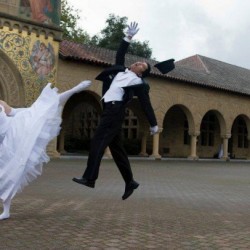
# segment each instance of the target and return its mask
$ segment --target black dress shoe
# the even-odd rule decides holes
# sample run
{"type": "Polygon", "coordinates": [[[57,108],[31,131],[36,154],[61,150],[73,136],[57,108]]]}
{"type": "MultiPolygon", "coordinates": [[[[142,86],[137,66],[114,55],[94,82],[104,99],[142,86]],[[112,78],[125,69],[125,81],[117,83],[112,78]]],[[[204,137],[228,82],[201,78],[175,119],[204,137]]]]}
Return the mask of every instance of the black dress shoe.
{"type": "Polygon", "coordinates": [[[125,191],[122,197],[123,200],[127,199],[133,192],[134,190],[138,188],[139,185],[140,184],[135,181],[133,179],[130,183],[126,184],[125,189],[125,191]]]}
{"type": "Polygon", "coordinates": [[[94,188],[95,186],[95,181],[86,180],[88,179],[81,177],[83,178],[75,178],[75,176],[72,180],[77,183],[80,184],[84,185],[88,187],[94,188]]]}

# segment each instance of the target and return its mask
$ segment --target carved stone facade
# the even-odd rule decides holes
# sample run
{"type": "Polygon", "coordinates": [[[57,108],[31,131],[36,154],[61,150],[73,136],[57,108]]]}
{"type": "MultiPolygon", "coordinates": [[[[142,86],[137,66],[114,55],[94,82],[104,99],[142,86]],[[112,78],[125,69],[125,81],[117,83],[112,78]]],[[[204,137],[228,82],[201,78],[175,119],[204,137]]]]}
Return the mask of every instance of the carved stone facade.
{"type": "Polygon", "coordinates": [[[1,81],[0,90],[0,97],[5,100],[11,105],[15,107],[22,106],[26,105],[25,104],[25,98],[24,87],[22,79],[20,73],[17,69],[13,63],[8,57],[7,55],[0,50],[0,77],[1,81]]]}
{"type": "MultiPolygon", "coordinates": [[[[60,43],[62,33],[60,28],[54,25],[48,25],[19,17],[18,13],[20,2],[16,0],[8,1],[1,0],[0,3],[0,98],[5,100],[11,105],[15,107],[21,107],[30,106],[38,96],[46,83],[49,82],[56,84],[57,80],[57,69],[59,50],[59,41],[60,43]]],[[[57,156],[56,147],[56,142],[52,142],[48,149],[51,155],[57,156]]]]}

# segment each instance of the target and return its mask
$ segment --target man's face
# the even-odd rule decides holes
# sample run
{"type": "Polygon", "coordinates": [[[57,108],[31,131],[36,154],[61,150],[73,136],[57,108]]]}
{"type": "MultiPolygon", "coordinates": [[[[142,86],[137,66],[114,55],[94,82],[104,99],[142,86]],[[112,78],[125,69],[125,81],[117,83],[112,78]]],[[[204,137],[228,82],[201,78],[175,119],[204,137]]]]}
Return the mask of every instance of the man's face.
{"type": "Polygon", "coordinates": [[[147,70],[148,66],[146,62],[137,62],[133,64],[132,64],[129,69],[133,72],[139,76],[141,76],[144,71],[147,70]]]}

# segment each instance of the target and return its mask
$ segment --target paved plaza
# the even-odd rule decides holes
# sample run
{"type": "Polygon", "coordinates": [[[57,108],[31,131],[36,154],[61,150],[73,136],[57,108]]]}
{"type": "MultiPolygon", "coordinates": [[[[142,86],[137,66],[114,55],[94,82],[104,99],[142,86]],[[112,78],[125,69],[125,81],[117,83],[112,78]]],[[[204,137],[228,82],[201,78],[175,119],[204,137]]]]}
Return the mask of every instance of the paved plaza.
{"type": "Polygon", "coordinates": [[[121,198],[124,191],[124,183],[112,160],[103,160],[95,190],[75,183],[70,179],[80,176],[86,163],[86,159],[57,159],[52,161],[44,167],[43,175],[33,182],[14,198],[11,212],[11,218],[0,222],[0,249],[22,250],[31,249],[35,250],[46,249],[70,250],[77,249],[97,250],[102,249],[112,250],[121,249],[155,249],[159,250],[164,249],[190,250],[215,249],[229,250],[234,249],[250,249],[250,162],[195,161],[181,160],[131,160],[135,178],[140,183],[139,187],[130,198],[124,201],[121,198]]]}

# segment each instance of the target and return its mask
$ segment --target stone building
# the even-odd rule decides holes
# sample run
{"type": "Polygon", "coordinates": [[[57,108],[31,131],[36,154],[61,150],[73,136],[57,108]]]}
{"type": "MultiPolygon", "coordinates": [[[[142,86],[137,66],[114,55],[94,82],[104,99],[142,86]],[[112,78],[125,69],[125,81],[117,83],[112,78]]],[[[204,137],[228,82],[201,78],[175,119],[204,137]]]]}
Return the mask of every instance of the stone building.
{"type": "MultiPolygon", "coordinates": [[[[235,158],[248,159],[250,154],[249,150],[250,86],[250,70],[239,67],[199,55],[195,55],[188,58],[178,61],[174,70],[167,74],[163,75],[154,67],[150,76],[147,80],[150,87],[150,94],[152,103],[161,132],[153,136],[149,136],[149,125],[136,98],[128,106],[126,118],[123,125],[123,133],[125,146],[129,154],[155,158],[168,157],[180,157],[193,159],[218,157],[219,152],[223,152],[222,159],[235,158]]],[[[101,72],[104,68],[113,65],[115,57],[115,51],[100,48],[61,40],[61,31],[58,26],[59,6],[57,1],[50,1],[51,6],[46,7],[51,11],[42,16],[32,12],[34,7],[26,1],[14,0],[10,1],[0,0],[0,99],[4,99],[11,105],[15,107],[27,106],[31,105],[47,82],[51,82],[57,86],[60,91],[65,91],[85,79],[90,79],[93,83],[89,89],[73,96],[64,106],[62,129],[59,137],[50,144],[48,148],[49,153],[55,156],[59,153],[74,153],[87,154],[89,141],[98,124],[101,111],[101,82],[95,81],[95,76],[101,72]]],[[[145,59],[127,54],[126,65],[145,59]]],[[[148,60],[151,65],[155,65],[156,61],[148,60]]]]}

